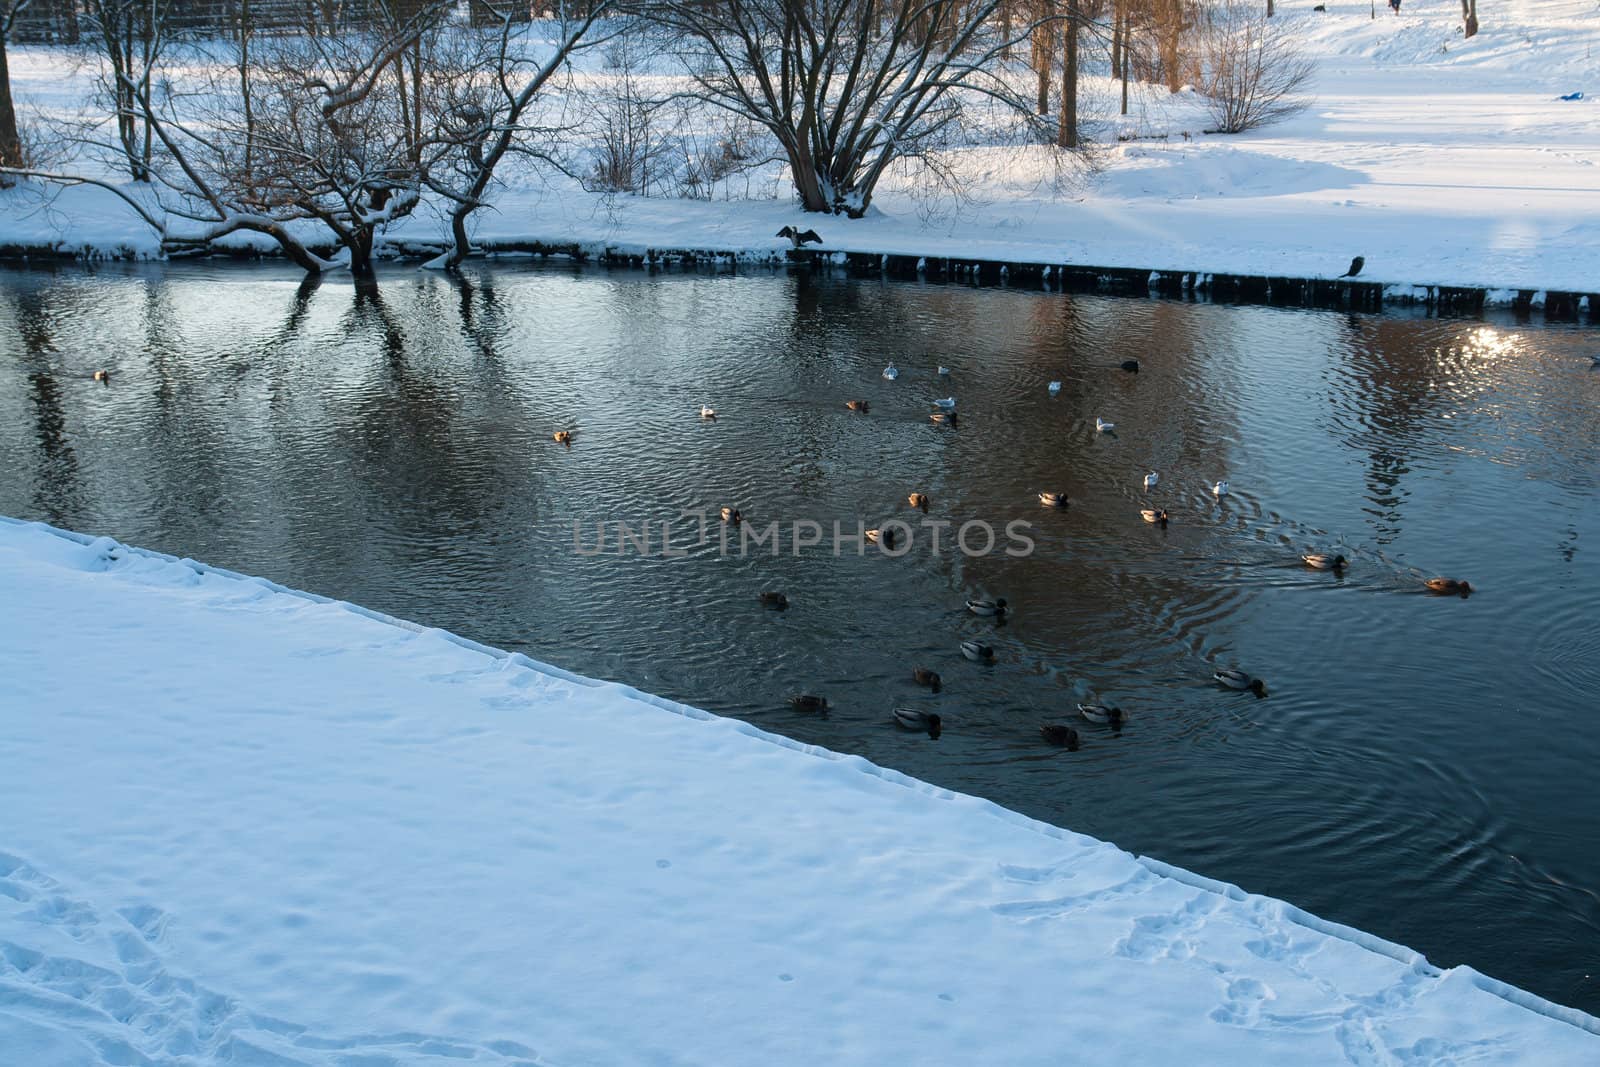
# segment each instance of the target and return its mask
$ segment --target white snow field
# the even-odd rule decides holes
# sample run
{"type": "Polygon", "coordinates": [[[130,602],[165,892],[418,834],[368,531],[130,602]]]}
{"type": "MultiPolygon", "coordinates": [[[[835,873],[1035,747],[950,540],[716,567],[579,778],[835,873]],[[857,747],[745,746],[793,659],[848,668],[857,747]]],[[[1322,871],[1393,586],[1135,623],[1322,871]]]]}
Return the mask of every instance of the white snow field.
{"type": "MultiPolygon", "coordinates": [[[[508,171],[494,207],[476,218],[479,239],[580,244],[591,250],[703,249],[772,258],[788,245],[772,235],[789,221],[819,228],[828,250],[1183,271],[1329,278],[1344,271],[1355,254],[1366,257],[1364,280],[1392,283],[1600,292],[1600,4],[1592,0],[1505,0],[1486,7],[1479,35],[1463,40],[1458,0],[1406,0],[1400,17],[1362,0],[1331,0],[1326,13],[1311,12],[1312,0],[1279,4],[1279,22],[1298,35],[1319,66],[1309,111],[1282,124],[1239,136],[1206,136],[1210,120],[1192,90],[1174,96],[1155,86],[1135,86],[1130,116],[1117,117],[1111,79],[1086,77],[1088,133],[1103,144],[1100,172],[1059,189],[1043,151],[984,146],[955,151],[945,162],[969,179],[969,203],[930,198],[923,182],[888,177],[865,220],[799,215],[776,166],[725,180],[712,200],[592,194],[563,177],[508,171]]],[[[158,242],[110,193],[83,186],[46,200],[33,188],[0,193],[0,243],[154,255],[158,242]]],[[[80,53],[15,46],[10,71],[23,114],[79,114],[94,80],[80,53]]],[[[426,209],[390,228],[387,238],[438,241],[446,231],[435,213],[426,209]]],[[[589,55],[579,82],[603,85],[608,77],[599,56],[589,55]]],[[[235,234],[230,244],[264,243],[259,238],[235,234]]],[[[671,89],[673,78],[661,72],[652,81],[671,89]]]]}
{"type": "Polygon", "coordinates": [[[672,1064],[1597,1064],[1600,1021],[1460,968],[1441,972],[1410,951],[1221,884],[871,765],[619,686],[579,678],[451,636],[252,579],[78,535],[0,520],[0,1062],[12,1067],[127,1065],[672,1064]]]}

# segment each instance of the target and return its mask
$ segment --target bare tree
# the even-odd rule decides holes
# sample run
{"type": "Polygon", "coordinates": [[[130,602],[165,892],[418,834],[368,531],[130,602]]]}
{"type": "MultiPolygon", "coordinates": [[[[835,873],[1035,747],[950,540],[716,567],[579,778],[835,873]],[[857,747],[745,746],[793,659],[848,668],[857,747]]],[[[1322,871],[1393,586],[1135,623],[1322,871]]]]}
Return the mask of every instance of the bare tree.
{"type": "Polygon", "coordinates": [[[166,40],[168,0],[87,0],[88,15],[108,64],[108,70],[103,81],[113,111],[119,142],[130,176],[136,181],[148,181],[154,144],[153,130],[143,120],[136,100],[140,94],[148,96],[166,40]]]}
{"type": "Polygon", "coordinates": [[[1256,8],[1234,2],[1211,10],[1201,32],[1203,84],[1217,133],[1237,133],[1282,120],[1304,109],[1309,102],[1300,94],[1308,87],[1316,69],[1281,24],[1269,19],[1256,8]]]}
{"type": "Polygon", "coordinates": [[[1464,23],[1464,38],[1472,38],[1479,30],[1479,24],[1476,12],[1476,0],[1461,0],[1464,23]]]}
{"type": "MultiPolygon", "coordinates": [[[[31,0],[0,0],[0,166],[17,168],[24,165],[22,148],[9,81],[9,66],[6,49],[6,45],[16,20],[31,0]]],[[[0,188],[9,184],[0,179],[0,188]]]]}
{"type": "Polygon", "coordinates": [[[886,169],[897,159],[929,156],[942,139],[960,127],[968,105],[983,98],[1018,116],[1030,116],[1033,102],[1005,76],[1000,61],[1008,46],[1031,33],[1039,19],[1012,28],[1013,39],[1002,33],[1001,0],[655,0],[639,5],[639,13],[667,30],[704,101],[764,126],[780,145],[803,209],[861,217],[886,169]]]}

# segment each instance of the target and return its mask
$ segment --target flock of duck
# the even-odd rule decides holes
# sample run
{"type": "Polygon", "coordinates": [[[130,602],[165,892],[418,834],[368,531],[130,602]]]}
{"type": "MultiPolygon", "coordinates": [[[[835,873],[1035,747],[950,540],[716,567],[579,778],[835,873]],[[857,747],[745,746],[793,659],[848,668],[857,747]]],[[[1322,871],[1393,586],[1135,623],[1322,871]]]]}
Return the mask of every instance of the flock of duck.
{"type": "MultiPolygon", "coordinates": [[[[894,708],[890,720],[903,729],[925,733],[937,741],[944,729],[940,714],[909,708],[894,708]]],[[[1237,668],[1221,668],[1212,672],[1214,682],[1225,689],[1253,694],[1258,700],[1269,696],[1265,681],[1237,668]]],[[[1096,703],[1076,703],[1076,709],[1083,720],[1120,731],[1127,718],[1120,707],[1096,703]]],[[[1082,740],[1077,728],[1063,723],[1047,722],[1040,725],[1039,736],[1049,744],[1077,751],[1082,740]]],[[[1004,621],[1009,606],[1004,598],[974,598],[966,600],[966,609],[974,615],[1004,621]]],[[[1299,557],[1308,568],[1341,574],[1349,562],[1343,554],[1309,553],[1299,557]]],[[[1424,582],[1429,593],[1467,597],[1473,590],[1468,581],[1439,577],[1424,582]]],[[[963,658],[981,664],[995,663],[994,647],[974,638],[959,643],[963,658]]],[[[955,396],[932,400],[932,421],[954,428],[957,419],[955,396]]],[[[800,711],[826,715],[829,705],[826,697],[805,692],[790,698],[789,704],[800,711]]],[[[918,665],[910,672],[913,682],[939,693],[943,683],[938,671],[918,665]]],[[[790,599],[781,591],[767,590],[757,594],[761,606],[774,610],[787,610],[790,599]]],[[[891,549],[896,545],[896,532],[890,527],[863,531],[867,541],[891,549]]],[[[1172,519],[1167,509],[1153,506],[1141,509],[1142,519],[1165,528],[1172,519]]],[[[1070,504],[1066,492],[1040,491],[1037,498],[1044,507],[1065,508],[1070,504]]],[[[906,500],[912,508],[928,513],[931,503],[928,494],[911,492],[906,500]]],[[[736,526],[743,522],[742,512],[736,507],[722,507],[721,521],[736,526]]],[[[867,399],[849,399],[844,406],[853,413],[868,414],[871,406],[867,399]]],[[[1210,491],[1219,500],[1231,492],[1229,481],[1223,478],[1211,484],[1210,491]]],[[[1159,485],[1160,473],[1151,471],[1142,478],[1143,489],[1148,493],[1159,485]]],[[[1097,433],[1115,435],[1115,424],[1097,417],[1095,424],[1097,433]]],[[[901,372],[893,361],[881,372],[884,380],[898,380],[901,372]]],[[[1118,364],[1122,372],[1139,373],[1141,364],[1132,358],[1118,364]]],[[[557,442],[570,446],[572,431],[560,430],[553,435],[557,442]]],[[[701,405],[700,418],[713,421],[718,415],[712,406],[701,405]]],[[[1046,387],[1051,396],[1059,394],[1063,383],[1051,380],[1046,387]]],[[[936,371],[942,380],[950,375],[950,370],[942,365],[936,371]]]]}

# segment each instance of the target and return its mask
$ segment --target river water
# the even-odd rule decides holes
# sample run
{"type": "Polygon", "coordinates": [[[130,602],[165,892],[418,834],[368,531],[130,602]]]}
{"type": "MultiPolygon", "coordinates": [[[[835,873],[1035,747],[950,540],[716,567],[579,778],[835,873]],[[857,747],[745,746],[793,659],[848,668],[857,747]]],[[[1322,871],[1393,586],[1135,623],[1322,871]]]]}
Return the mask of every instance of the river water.
{"type": "Polygon", "coordinates": [[[1600,1011],[1600,628],[1600,331],[1576,326],[1289,310],[766,273],[667,275],[502,261],[452,278],[389,266],[376,290],[354,291],[347,277],[309,284],[281,265],[0,271],[0,511],[234,568],[457,632],[589,675],[619,680],[888,766],[1298,905],[1593,1012],[1600,1011]],[[897,557],[832,537],[897,519],[915,536],[897,557]],[[939,711],[946,726],[939,741],[891,725],[894,707],[939,711]],[[1126,709],[1121,732],[1075,719],[1074,703],[1092,696],[1126,709]],[[1265,678],[1267,699],[1219,689],[1210,674],[1231,665],[1265,678]],[[1425,595],[1423,578],[1467,577],[1479,590],[1468,599],[1425,595]],[[1041,722],[1075,723],[1083,746],[1069,753],[1041,741],[1041,722]],[[722,505],[741,508],[745,531],[782,540],[744,546],[715,517],[722,505]],[[1003,626],[963,609],[975,595],[1008,599],[1003,626]],[[1298,560],[1308,550],[1344,554],[1342,574],[1313,571],[1298,560]],[[827,718],[796,712],[786,698],[805,691],[829,698],[827,718]],[[972,637],[995,647],[994,665],[968,663],[957,646],[972,637]],[[933,424],[931,399],[956,396],[958,425],[933,424]],[[938,695],[910,682],[916,665],[942,672],[938,695]],[[823,540],[793,552],[795,524],[810,521],[823,540]],[[1169,509],[1166,530],[1140,520],[1147,502],[1169,509]],[[788,611],[763,610],[759,590],[784,590],[788,611]],[[1040,490],[1066,491],[1069,508],[1041,508],[1040,490]],[[913,490],[931,497],[926,517],[905,503],[913,490]]]}

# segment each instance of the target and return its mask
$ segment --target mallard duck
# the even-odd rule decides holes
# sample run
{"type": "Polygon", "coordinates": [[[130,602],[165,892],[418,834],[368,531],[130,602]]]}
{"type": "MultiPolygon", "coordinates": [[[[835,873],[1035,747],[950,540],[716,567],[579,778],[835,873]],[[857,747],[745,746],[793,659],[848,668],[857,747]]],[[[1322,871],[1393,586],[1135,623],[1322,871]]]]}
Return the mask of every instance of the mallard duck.
{"type": "Polygon", "coordinates": [[[829,706],[826,698],[810,694],[802,694],[790,698],[790,704],[798,710],[809,712],[825,712],[829,706]]]}
{"type": "Polygon", "coordinates": [[[108,370],[100,369],[93,372],[92,377],[94,381],[100,382],[105,384],[109,384],[110,378],[110,374],[108,370]]]}
{"type": "Polygon", "coordinates": [[[1140,369],[1139,361],[1135,359],[1121,361],[1120,367],[1122,370],[1133,373],[1138,373],[1140,369]]]}
{"type": "Polygon", "coordinates": [[[702,405],[700,412],[700,417],[704,419],[715,419],[717,416],[715,409],[709,406],[702,405]]]}
{"type": "Polygon", "coordinates": [[[864,535],[869,543],[880,544],[887,549],[893,549],[899,537],[898,533],[893,527],[880,528],[865,530],[864,535]]]}
{"type": "Polygon", "coordinates": [[[954,428],[957,423],[957,414],[953,412],[936,412],[929,415],[932,422],[939,424],[947,424],[954,428]]]}
{"type": "Polygon", "coordinates": [[[942,685],[941,676],[936,672],[923,667],[914,667],[912,674],[914,680],[917,684],[929,687],[936,693],[940,692],[942,685]]]}
{"type": "Polygon", "coordinates": [[[1140,511],[1143,520],[1149,523],[1157,523],[1164,527],[1168,524],[1169,518],[1167,510],[1162,508],[1147,508],[1140,511]]]}
{"type": "Polygon", "coordinates": [[[763,606],[774,610],[786,610],[789,605],[788,599],[784,593],[779,591],[763,591],[758,594],[758,599],[763,606]]]}
{"type": "Polygon", "coordinates": [[[1441,577],[1427,579],[1425,584],[1428,591],[1435,594],[1444,595],[1458,595],[1465,597],[1474,591],[1468,581],[1441,577]]]}
{"type": "Polygon", "coordinates": [[[1323,553],[1306,554],[1301,557],[1304,563],[1311,568],[1321,570],[1340,570],[1346,565],[1347,561],[1343,555],[1331,555],[1323,553]]]}
{"type": "Polygon", "coordinates": [[[720,514],[723,522],[738,526],[742,521],[742,514],[739,509],[725,506],[721,508],[720,514]]]}
{"type": "Polygon", "coordinates": [[[1267,691],[1263,681],[1237,669],[1228,668],[1214,672],[1214,679],[1220,684],[1230,689],[1242,691],[1251,691],[1258,699],[1268,696],[1267,691]]]}
{"type": "Polygon", "coordinates": [[[926,732],[931,739],[938,740],[942,731],[942,718],[936,713],[928,713],[913,709],[897,708],[891,713],[895,723],[905,729],[926,732]]]}
{"type": "Polygon", "coordinates": [[[1050,395],[1057,395],[1061,390],[1062,385],[1061,381],[1055,380],[1048,383],[1047,389],[1050,395]]]}
{"type": "Polygon", "coordinates": [[[936,399],[932,402],[934,406],[944,411],[953,411],[956,406],[956,400],[953,396],[948,398],[936,399]]]}
{"type": "Polygon", "coordinates": [[[1212,491],[1215,497],[1220,498],[1229,494],[1230,490],[1230,486],[1228,481],[1225,479],[1215,482],[1212,486],[1212,491]]]}
{"type": "Polygon", "coordinates": [[[969,611],[976,615],[985,617],[1005,615],[1007,608],[1007,601],[1003,598],[996,599],[978,598],[966,600],[966,605],[969,611]]]}
{"type": "Polygon", "coordinates": [[[845,405],[848,410],[861,413],[868,413],[870,406],[868,401],[863,399],[848,400],[845,405]]]}
{"type": "Polygon", "coordinates": [[[565,430],[558,430],[553,435],[553,440],[564,445],[570,445],[573,436],[571,431],[565,430]]]}
{"type": "Polygon", "coordinates": [[[1143,478],[1143,488],[1147,491],[1151,490],[1159,483],[1159,472],[1150,472],[1143,478]]]}
{"type": "Polygon", "coordinates": [[[1073,727],[1059,724],[1045,724],[1040,726],[1040,734],[1049,744],[1066,747],[1070,751],[1078,751],[1080,740],[1077,730],[1073,727]]]}
{"type": "Polygon", "coordinates": [[[1063,508],[1068,506],[1068,495],[1064,492],[1043,491],[1038,493],[1038,499],[1043,506],[1050,507],[1063,508]]]}
{"type": "Polygon", "coordinates": [[[908,502],[911,507],[918,509],[925,513],[929,512],[930,502],[927,495],[919,492],[913,492],[908,497],[908,502]]]}
{"type": "Polygon", "coordinates": [[[1116,423],[1106,421],[1098,417],[1096,419],[1096,429],[1098,433],[1110,433],[1114,431],[1116,427],[1116,423]]]}
{"type": "Polygon", "coordinates": [[[993,647],[974,640],[961,642],[960,649],[963,655],[968,659],[975,662],[994,662],[995,654],[993,647]]]}
{"type": "Polygon", "coordinates": [[[1126,718],[1120,708],[1096,704],[1080,704],[1076,706],[1080,713],[1086,720],[1099,724],[1110,724],[1120,726],[1126,718]]]}
{"type": "Polygon", "coordinates": [[[882,372],[882,377],[887,380],[892,381],[896,380],[900,373],[895,364],[892,362],[886,366],[882,372]]]}

